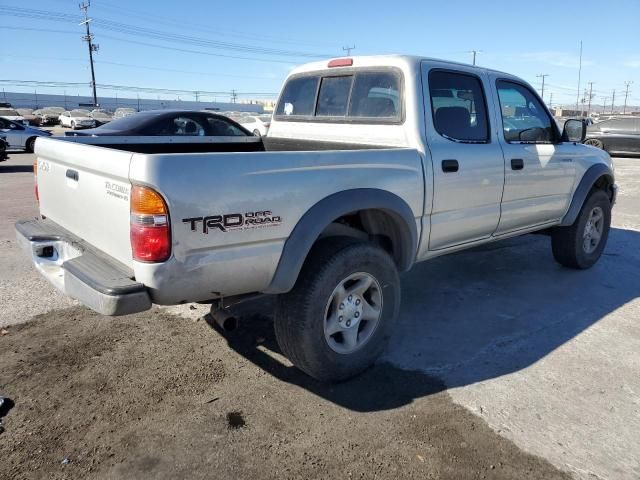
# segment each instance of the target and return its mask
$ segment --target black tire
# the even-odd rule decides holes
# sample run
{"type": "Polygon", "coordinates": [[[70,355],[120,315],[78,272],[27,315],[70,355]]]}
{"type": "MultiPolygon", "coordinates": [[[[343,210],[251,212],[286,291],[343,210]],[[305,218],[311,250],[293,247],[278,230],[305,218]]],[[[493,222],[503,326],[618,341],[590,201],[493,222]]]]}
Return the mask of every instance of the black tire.
{"type": "Polygon", "coordinates": [[[27,140],[25,144],[25,151],[28,153],[33,153],[36,139],[36,137],[32,137],[27,140]]]}
{"type": "Polygon", "coordinates": [[[592,138],[593,139],[589,139],[585,140],[584,144],[587,145],[593,146],[600,149],[604,150],[604,145],[602,141],[598,139],[592,138]]]}
{"type": "Polygon", "coordinates": [[[282,351],[294,365],[315,379],[328,382],[338,382],[359,374],[371,366],[386,347],[392,326],[398,315],[400,303],[400,284],[396,265],[388,253],[373,244],[353,242],[347,239],[336,238],[323,241],[312,249],[293,289],[289,292],[278,297],[276,308],[275,329],[276,338],[282,351]],[[381,298],[381,313],[367,340],[353,352],[345,354],[334,351],[325,337],[325,317],[328,303],[338,285],[351,275],[362,272],[374,277],[380,288],[381,298]]]}
{"type": "Polygon", "coordinates": [[[552,249],[555,260],[563,266],[576,269],[588,269],[598,261],[607,243],[611,220],[611,203],[607,193],[599,189],[594,189],[586,199],[578,216],[571,226],[555,228],[552,232],[552,249]],[[603,223],[603,230],[596,248],[591,252],[586,251],[584,245],[585,228],[592,212],[598,206],[604,214],[603,223]]]}

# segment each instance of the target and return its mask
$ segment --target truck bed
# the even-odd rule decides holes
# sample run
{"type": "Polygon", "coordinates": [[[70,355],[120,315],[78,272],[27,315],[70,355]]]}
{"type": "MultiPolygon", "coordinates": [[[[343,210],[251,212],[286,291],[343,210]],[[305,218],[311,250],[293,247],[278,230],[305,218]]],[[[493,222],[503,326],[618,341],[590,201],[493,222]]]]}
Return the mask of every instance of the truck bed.
{"type": "Polygon", "coordinates": [[[65,141],[136,153],[150,154],[187,153],[246,152],[267,151],[271,152],[284,151],[315,151],[338,150],[354,150],[392,148],[397,148],[397,146],[374,145],[365,143],[311,140],[298,138],[260,137],[186,137],[178,142],[173,141],[167,142],[163,137],[123,136],[86,137],[81,136],[75,137],[70,136],[57,138],[65,141]]]}

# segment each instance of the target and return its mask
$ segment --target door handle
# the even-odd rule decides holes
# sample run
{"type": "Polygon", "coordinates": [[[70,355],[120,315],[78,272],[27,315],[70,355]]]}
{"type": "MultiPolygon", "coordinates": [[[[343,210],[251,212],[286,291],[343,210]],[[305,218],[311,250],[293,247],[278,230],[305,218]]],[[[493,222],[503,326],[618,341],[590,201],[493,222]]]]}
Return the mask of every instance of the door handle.
{"type": "Polygon", "coordinates": [[[524,163],[523,159],[515,158],[513,159],[511,159],[511,166],[512,170],[522,170],[524,167],[524,163]]]}
{"type": "Polygon", "coordinates": [[[442,160],[442,171],[446,173],[457,172],[459,169],[459,165],[457,160],[452,159],[442,160]]]}
{"type": "Polygon", "coordinates": [[[67,169],[66,173],[66,177],[72,180],[77,181],[79,180],[79,175],[78,171],[71,169],[67,169]]]}

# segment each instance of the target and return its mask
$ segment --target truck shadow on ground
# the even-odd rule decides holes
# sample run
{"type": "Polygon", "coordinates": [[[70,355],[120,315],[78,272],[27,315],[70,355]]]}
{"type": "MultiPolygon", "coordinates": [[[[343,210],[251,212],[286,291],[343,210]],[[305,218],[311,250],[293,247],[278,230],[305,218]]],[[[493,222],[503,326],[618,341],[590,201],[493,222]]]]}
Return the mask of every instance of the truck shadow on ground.
{"type": "Polygon", "coordinates": [[[467,385],[516,372],[533,364],[581,333],[607,315],[640,296],[640,232],[612,228],[606,252],[596,266],[586,272],[563,268],[554,262],[548,236],[532,235],[504,241],[416,265],[402,280],[403,305],[394,334],[386,353],[376,366],[358,378],[336,385],[326,385],[313,380],[293,367],[280,356],[273,332],[272,318],[264,313],[273,311],[269,298],[247,303],[234,309],[243,320],[239,329],[225,336],[230,347],[256,365],[282,381],[295,384],[335,403],[356,411],[375,411],[395,408],[444,389],[467,385]]]}
{"type": "Polygon", "coordinates": [[[7,173],[26,173],[33,172],[33,167],[30,165],[16,165],[6,164],[0,163],[0,174],[7,173]]]}

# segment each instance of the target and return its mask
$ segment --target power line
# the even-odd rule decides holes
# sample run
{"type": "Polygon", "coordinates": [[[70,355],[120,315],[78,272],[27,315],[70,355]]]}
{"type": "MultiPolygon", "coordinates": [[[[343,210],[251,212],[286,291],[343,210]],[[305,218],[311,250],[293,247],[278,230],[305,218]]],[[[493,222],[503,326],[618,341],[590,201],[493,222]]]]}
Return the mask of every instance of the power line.
{"type": "MultiPolygon", "coordinates": [[[[225,91],[218,91],[175,89],[121,85],[115,84],[105,84],[97,83],[96,86],[101,89],[115,91],[125,91],[129,92],[180,95],[190,95],[194,96],[197,92],[199,96],[228,95],[235,95],[235,99],[241,96],[276,96],[277,92],[240,92],[234,89],[225,91]]],[[[87,87],[91,83],[83,82],[36,81],[30,80],[0,79],[0,85],[6,85],[30,87],[53,88],[72,88],[87,87]]]]}
{"type": "MultiPolygon", "coordinates": [[[[152,29],[94,17],[93,22],[94,28],[102,29],[133,36],[149,38],[169,43],[194,45],[209,48],[265,55],[318,58],[334,56],[330,53],[317,53],[264,47],[214,40],[169,32],[162,30],[152,29]]],[[[78,22],[78,17],[72,15],[42,10],[8,7],[3,7],[3,14],[11,16],[67,23],[78,22]]]]}

